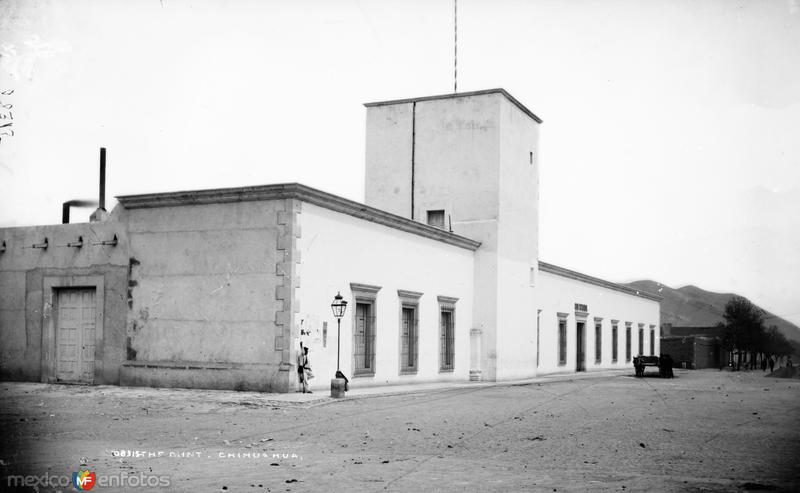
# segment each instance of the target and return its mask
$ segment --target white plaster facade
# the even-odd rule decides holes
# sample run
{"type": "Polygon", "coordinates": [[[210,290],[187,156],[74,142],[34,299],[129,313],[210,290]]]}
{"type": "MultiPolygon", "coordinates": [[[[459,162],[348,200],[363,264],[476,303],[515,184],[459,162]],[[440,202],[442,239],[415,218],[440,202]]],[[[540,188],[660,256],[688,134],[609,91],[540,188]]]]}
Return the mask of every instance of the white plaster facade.
{"type": "Polygon", "coordinates": [[[531,361],[537,361],[536,374],[545,374],[563,372],[573,372],[577,370],[577,331],[579,322],[584,322],[584,337],[585,370],[623,368],[632,366],[632,357],[638,356],[638,328],[642,326],[644,335],[643,354],[649,354],[650,330],[655,332],[653,354],[659,354],[658,335],[660,307],[657,297],[645,298],[612,288],[596,284],[593,279],[542,263],[535,291],[535,299],[540,311],[537,323],[533,324],[531,334],[535,339],[538,330],[539,340],[538,362],[534,356],[531,361]],[[558,325],[561,318],[566,319],[566,356],[563,362],[559,361],[559,340],[558,325]],[[601,326],[600,359],[596,358],[596,323],[601,326]],[[631,326],[631,356],[626,357],[626,329],[631,326]],[[613,358],[612,329],[617,326],[617,359],[613,358]],[[585,309],[576,310],[576,304],[584,305],[585,309]]]}
{"type": "Polygon", "coordinates": [[[538,258],[539,126],[543,121],[501,88],[492,90],[367,104],[366,168],[365,195],[367,204],[418,221],[427,222],[429,211],[444,210],[446,230],[481,242],[474,260],[473,349],[476,355],[472,373],[486,380],[520,379],[543,373],[576,370],[575,317],[568,319],[567,361],[563,364],[548,357],[558,348],[558,329],[550,323],[551,315],[576,304],[590,304],[591,330],[586,329],[585,348],[594,348],[594,317],[605,317],[609,341],[599,363],[594,363],[594,353],[587,355],[585,369],[619,367],[626,361],[610,363],[611,317],[644,325],[646,339],[654,327],[654,339],[658,339],[659,311],[657,297],[559,269],[540,276],[538,258]]]}
{"type": "Polygon", "coordinates": [[[350,284],[361,284],[380,287],[375,297],[375,374],[352,377],[354,385],[367,385],[449,380],[464,381],[469,377],[469,332],[472,325],[473,267],[473,250],[457,246],[371,222],[305,202],[298,217],[302,232],[298,245],[300,256],[300,286],[295,293],[300,303],[297,323],[301,325],[303,344],[309,347],[310,362],[315,374],[322,377],[312,382],[312,388],[325,388],[336,371],[337,349],[337,325],[330,308],[333,296],[339,291],[349,303],[341,328],[341,370],[348,376],[354,376],[354,354],[355,294],[350,284]],[[409,291],[421,294],[418,299],[418,359],[416,372],[402,372],[400,362],[400,334],[401,296],[398,291],[409,291]],[[441,296],[459,299],[455,303],[455,362],[452,370],[440,371],[440,304],[438,300],[441,296]]]}

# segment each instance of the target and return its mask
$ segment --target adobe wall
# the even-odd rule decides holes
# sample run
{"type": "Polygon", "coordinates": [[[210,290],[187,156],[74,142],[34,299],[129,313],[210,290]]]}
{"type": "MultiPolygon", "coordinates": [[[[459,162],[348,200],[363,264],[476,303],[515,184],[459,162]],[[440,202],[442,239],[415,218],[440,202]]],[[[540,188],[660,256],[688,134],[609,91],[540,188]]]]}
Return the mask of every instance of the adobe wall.
{"type": "Polygon", "coordinates": [[[714,338],[695,336],[673,336],[661,338],[661,352],[672,357],[675,367],[680,368],[685,363],[686,367],[692,369],[719,368],[720,364],[720,359],[724,361],[725,353],[718,341],[714,338]]]}
{"type": "Polygon", "coordinates": [[[673,366],[678,369],[684,367],[691,369],[695,367],[695,350],[694,337],[689,336],[685,337],[666,337],[661,339],[661,351],[665,354],[669,354],[673,361],[673,366]]]}
{"type": "Polygon", "coordinates": [[[130,236],[130,288],[126,334],[126,350],[128,359],[123,368],[122,384],[174,387],[220,388],[245,390],[288,391],[291,358],[287,342],[291,328],[290,299],[286,298],[285,284],[291,284],[291,258],[296,239],[291,213],[292,199],[129,209],[125,214],[130,236]]]}
{"type": "Polygon", "coordinates": [[[0,380],[55,381],[55,337],[47,329],[52,319],[51,307],[55,288],[71,286],[102,287],[97,300],[101,300],[102,322],[97,326],[94,369],[94,384],[117,384],[119,380],[119,366],[125,359],[124,343],[125,337],[128,259],[128,243],[124,225],[112,214],[106,222],[65,224],[0,229],[0,244],[5,241],[5,251],[0,253],[0,370],[0,380]],[[100,245],[99,242],[111,240],[116,234],[118,241],[116,245],[100,245]],[[78,241],[79,236],[84,239],[81,247],[66,245],[78,241]],[[42,245],[47,237],[47,248],[32,248],[33,244],[42,245]]]}

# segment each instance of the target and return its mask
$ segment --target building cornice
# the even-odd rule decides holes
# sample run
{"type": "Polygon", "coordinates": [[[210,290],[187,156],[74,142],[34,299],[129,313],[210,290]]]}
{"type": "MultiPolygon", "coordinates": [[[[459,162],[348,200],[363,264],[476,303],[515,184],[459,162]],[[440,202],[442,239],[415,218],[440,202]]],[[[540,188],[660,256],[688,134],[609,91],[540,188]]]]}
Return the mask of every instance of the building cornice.
{"type": "Polygon", "coordinates": [[[412,291],[409,290],[397,289],[398,297],[403,298],[410,300],[419,300],[424,293],[420,292],[412,291]]]}
{"type": "Polygon", "coordinates": [[[541,119],[505,90],[502,88],[489,89],[476,91],[446,94],[413,98],[400,99],[368,103],[364,103],[364,107],[370,107],[379,106],[411,103],[444,99],[478,96],[497,93],[501,94],[524,113],[540,124],[544,122],[541,119]]]}
{"type": "Polygon", "coordinates": [[[539,261],[539,270],[545,272],[561,276],[567,278],[596,285],[628,294],[659,302],[663,299],[662,297],[651,293],[607,281],[570,270],[551,264],[539,261]]]}
{"type": "Polygon", "coordinates": [[[361,294],[375,295],[383,288],[380,286],[370,285],[366,284],[350,282],[351,291],[361,294]]]}
{"type": "Polygon", "coordinates": [[[450,305],[454,305],[458,302],[459,298],[439,295],[438,297],[437,295],[437,301],[441,304],[450,305]]]}
{"type": "Polygon", "coordinates": [[[280,184],[219,189],[171,192],[121,196],[116,197],[120,204],[127,209],[167,207],[284,199],[295,199],[365,220],[474,251],[480,246],[480,242],[431,226],[399,216],[347,199],[297,183],[280,184]]]}

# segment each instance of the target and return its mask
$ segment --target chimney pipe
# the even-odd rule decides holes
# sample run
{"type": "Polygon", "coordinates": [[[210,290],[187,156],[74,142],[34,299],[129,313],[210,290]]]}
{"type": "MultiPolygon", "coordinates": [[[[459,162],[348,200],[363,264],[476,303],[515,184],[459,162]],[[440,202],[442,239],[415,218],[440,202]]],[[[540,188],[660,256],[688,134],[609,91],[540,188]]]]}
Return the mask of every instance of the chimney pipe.
{"type": "Polygon", "coordinates": [[[106,160],[106,147],[100,147],[100,169],[99,192],[99,196],[98,207],[90,217],[90,222],[95,222],[104,221],[108,215],[105,206],[105,202],[106,160]]]}
{"type": "Polygon", "coordinates": [[[101,146],[100,151],[100,172],[99,195],[99,209],[105,210],[105,179],[106,171],[106,148],[101,146]]]}
{"type": "Polygon", "coordinates": [[[70,207],[88,207],[96,205],[96,202],[90,200],[74,199],[64,202],[62,205],[62,223],[67,225],[70,221],[70,207]]]}

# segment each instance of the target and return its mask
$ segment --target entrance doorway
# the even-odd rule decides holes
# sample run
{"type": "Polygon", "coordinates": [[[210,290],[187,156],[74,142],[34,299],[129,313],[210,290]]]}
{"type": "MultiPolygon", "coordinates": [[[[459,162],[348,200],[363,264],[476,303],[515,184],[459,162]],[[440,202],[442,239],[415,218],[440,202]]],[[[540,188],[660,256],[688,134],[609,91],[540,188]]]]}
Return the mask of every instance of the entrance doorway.
{"type": "Polygon", "coordinates": [[[94,379],[94,369],[96,326],[96,288],[69,288],[67,289],[57,289],[56,295],[56,380],[60,382],[77,383],[92,383],[94,379]]]}
{"type": "Polygon", "coordinates": [[[585,322],[576,322],[576,371],[580,372],[586,370],[585,356],[585,322]]]}

